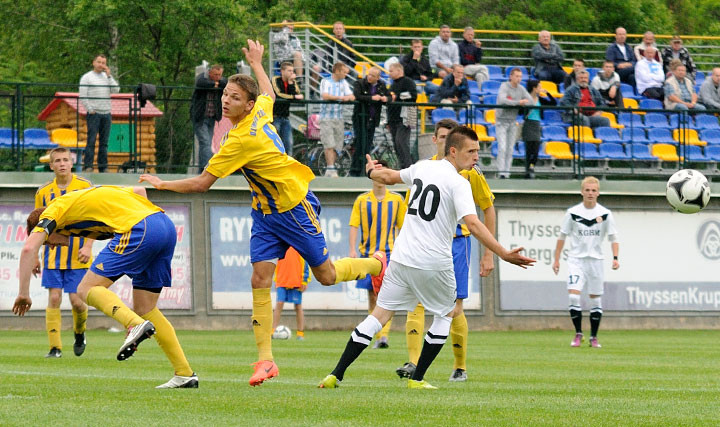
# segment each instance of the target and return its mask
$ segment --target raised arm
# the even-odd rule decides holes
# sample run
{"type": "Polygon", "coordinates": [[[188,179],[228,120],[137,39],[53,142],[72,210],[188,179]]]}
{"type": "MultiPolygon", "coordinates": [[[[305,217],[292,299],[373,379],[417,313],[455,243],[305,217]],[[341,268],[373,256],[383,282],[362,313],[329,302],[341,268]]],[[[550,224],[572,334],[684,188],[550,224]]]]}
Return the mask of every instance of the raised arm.
{"type": "Polygon", "coordinates": [[[205,170],[202,174],[194,177],[179,180],[169,181],[165,181],[156,176],[148,174],[142,174],[139,178],[138,183],[147,182],[157,189],[162,190],[167,190],[182,193],[196,193],[207,192],[217,179],[216,177],[205,170]]]}
{"type": "Polygon", "coordinates": [[[398,171],[392,169],[384,168],[380,165],[367,154],[366,157],[367,162],[366,165],[366,172],[369,178],[377,182],[389,185],[399,184],[403,182],[398,171]]]}
{"type": "Polygon", "coordinates": [[[256,77],[260,91],[260,93],[265,93],[275,101],[275,92],[273,91],[271,82],[262,65],[262,58],[264,51],[264,46],[258,41],[254,41],[249,39],[247,40],[248,46],[247,48],[243,47],[242,49],[250,66],[256,77]]]}

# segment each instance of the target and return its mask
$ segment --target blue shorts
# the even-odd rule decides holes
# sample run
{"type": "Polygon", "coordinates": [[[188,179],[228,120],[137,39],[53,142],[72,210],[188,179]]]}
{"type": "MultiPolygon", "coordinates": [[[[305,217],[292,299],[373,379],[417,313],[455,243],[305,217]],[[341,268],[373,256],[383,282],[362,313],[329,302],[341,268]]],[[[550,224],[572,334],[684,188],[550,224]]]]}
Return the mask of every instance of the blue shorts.
{"type": "Polygon", "coordinates": [[[312,267],[319,266],[327,260],[329,256],[326,242],[320,226],[318,217],[321,209],[320,202],[310,190],[304,199],[296,206],[288,211],[280,213],[265,214],[254,209],[250,212],[253,220],[250,243],[251,263],[284,258],[289,246],[293,247],[307,262],[312,267]]]}
{"type": "Polygon", "coordinates": [[[360,289],[373,290],[373,288],[370,275],[368,275],[364,278],[356,280],[356,289],[360,289]]]}
{"type": "Polygon", "coordinates": [[[177,236],[174,224],[163,212],[158,212],[147,217],[136,224],[129,233],[117,234],[95,259],[90,270],[99,275],[115,281],[123,275],[129,276],[132,280],[133,287],[149,289],[157,289],[171,286],[171,265],[177,236]]]}
{"type": "Polygon", "coordinates": [[[453,240],[452,254],[453,253],[454,274],[455,274],[457,298],[460,299],[466,299],[469,295],[468,289],[469,281],[469,262],[471,254],[471,243],[470,236],[465,236],[463,237],[455,237],[453,240]]]}
{"type": "Polygon", "coordinates": [[[41,285],[45,288],[60,288],[66,293],[77,293],[77,287],[87,271],[87,269],[44,269],[42,272],[42,278],[41,285]]]}
{"type": "Polygon", "coordinates": [[[296,305],[302,305],[302,292],[298,288],[294,288],[276,287],[277,299],[278,302],[283,302],[292,303],[296,305]]]}

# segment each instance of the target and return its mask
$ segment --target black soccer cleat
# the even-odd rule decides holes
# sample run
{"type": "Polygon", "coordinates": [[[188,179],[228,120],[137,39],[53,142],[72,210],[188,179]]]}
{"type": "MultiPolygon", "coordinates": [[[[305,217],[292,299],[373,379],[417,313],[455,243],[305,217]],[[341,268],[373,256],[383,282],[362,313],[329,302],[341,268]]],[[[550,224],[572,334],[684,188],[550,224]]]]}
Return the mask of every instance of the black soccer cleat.
{"type": "Polygon", "coordinates": [[[79,334],[75,334],[75,341],[73,347],[74,353],[76,356],[80,356],[84,353],[86,346],[86,341],[84,332],[79,334]]]}
{"type": "Polygon", "coordinates": [[[416,369],[416,365],[410,362],[407,362],[401,367],[396,370],[396,374],[401,378],[411,378],[414,373],[416,369]]]}
{"type": "Polygon", "coordinates": [[[55,347],[52,347],[49,352],[45,357],[46,358],[58,358],[62,357],[62,352],[59,348],[55,347]]]}
{"type": "Polygon", "coordinates": [[[137,347],[141,342],[155,334],[155,330],[154,326],[151,322],[146,320],[142,323],[131,328],[123,344],[119,350],[117,356],[117,360],[122,361],[127,359],[132,356],[137,349],[137,347]]]}

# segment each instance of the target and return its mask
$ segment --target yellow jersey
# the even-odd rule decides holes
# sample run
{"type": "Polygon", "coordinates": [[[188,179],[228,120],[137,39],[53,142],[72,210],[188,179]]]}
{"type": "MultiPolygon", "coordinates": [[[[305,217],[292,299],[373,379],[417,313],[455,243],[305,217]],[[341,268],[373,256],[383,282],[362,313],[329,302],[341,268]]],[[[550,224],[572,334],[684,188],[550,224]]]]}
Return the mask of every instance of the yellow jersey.
{"type": "Polygon", "coordinates": [[[133,192],[132,187],[102,186],[97,186],[68,193],[54,200],[45,210],[41,216],[38,224],[31,232],[44,232],[49,235],[54,231],[66,236],[79,236],[102,240],[111,238],[117,233],[123,234],[131,230],[133,226],[148,216],[163,210],[153,204],[147,199],[133,192]]]}
{"type": "Polygon", "coordinates": [[[360,232],[360,241],[358,249],[361,256],[366,257],[379,250],[390,254],[393,249],[395,240],[403,223],[407,207],[401,195],[387,190],[383,199],[379,202],[372,190],[357,196],[352,209],[349,226],[358,227],[360,232]]]}
{"type": "Polygon", "coordinates": [[[305,197],[308,191],[309,183],[314,177],[313,171],[285,153],[283,143],[272,124],[273,99],[264,94],[258,97],[250,114],[239,122],[222,138],[220,150],[209,161],[206,171],[219,178],[224,178],[239,170],[242,172],[249,184],[252,195],[252,208],[267,214],[285,212],[297,206],[305,197]]]}
{"type": "MultiPolygon", "coordinates": [[[[88,269],[92,262],[92,259],[85,263],[78,261],[78,251],[85,245],[86,239],[81,237],[74,237],[70,239],[68,246],[56,247],[44,247],[43,254],[43,268],[54,270],[81,269],[88,269]]],[[[79,177],[73,174],[70,183],[64,189],[60,189],[56,179],[47,183],[38,189],[35,196],[35,209],[47,206],[57,198],[69,192],[88,188],[92,186],[91,182],[85,178],[79,177]]]]}

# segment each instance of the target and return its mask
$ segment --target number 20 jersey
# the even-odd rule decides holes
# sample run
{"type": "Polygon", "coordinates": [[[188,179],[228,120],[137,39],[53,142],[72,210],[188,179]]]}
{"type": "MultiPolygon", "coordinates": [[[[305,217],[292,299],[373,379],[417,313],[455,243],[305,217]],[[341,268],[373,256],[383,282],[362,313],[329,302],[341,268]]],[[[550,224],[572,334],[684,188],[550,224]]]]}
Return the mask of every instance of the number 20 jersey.
{"type": "Polygon", "coordinates": [[[410,187],[410,197],[404,223],[396,242],[390,259],[403,265],[425,270],[453,270],[452,241],[456,225],[465,216],[476,212],[470,184],[467,179],[461,176],[450,162],[444,159],[439,161],[423,160],[400,172],[401,180],[410,187]]]}

